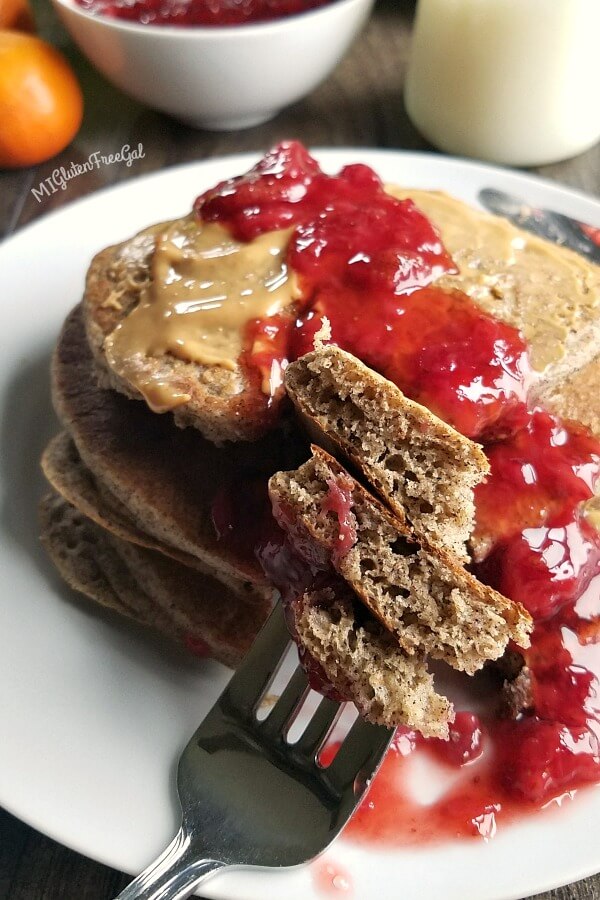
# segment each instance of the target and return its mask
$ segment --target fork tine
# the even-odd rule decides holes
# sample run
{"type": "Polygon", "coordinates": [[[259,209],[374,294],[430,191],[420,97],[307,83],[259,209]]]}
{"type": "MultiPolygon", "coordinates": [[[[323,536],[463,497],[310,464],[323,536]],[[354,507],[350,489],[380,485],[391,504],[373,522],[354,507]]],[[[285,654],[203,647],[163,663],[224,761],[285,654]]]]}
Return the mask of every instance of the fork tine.
{"type": "Polygon", "coordinates": [[[359,773],[364,772],[367,779],[371,778],[377,767],[394,734],[394,729],[369,723],[359,718],[351,728],[331,764],[327,769],[327,776],[341,791],[353,782],[359,773]]]}
{"type": "Polygon", "coordinates": [[[290,635],[285,620],[283,605],[279,600],[243,661],[234,674],[225,692],[229,701],[242,712],[249,714],[253,711],[277,669],[283,656],[291,641],[290,635]]]}
{"type": "Polygon", "coordinates": [[[343,705],[327,698],[323,698],[305,730],[297,742],[293,745],[295,750],[303,754],[310,755],[315,755],[330,732],[342,711],[343,705]]]}
{"type": "Polygon", "coordinates": [[[264,722],[260,727],[262,732],[271,735],[282,730],[295,709],[299,706],[310,690],[307,677],[302,667],[298,666],[283,692],[264,722]]]}

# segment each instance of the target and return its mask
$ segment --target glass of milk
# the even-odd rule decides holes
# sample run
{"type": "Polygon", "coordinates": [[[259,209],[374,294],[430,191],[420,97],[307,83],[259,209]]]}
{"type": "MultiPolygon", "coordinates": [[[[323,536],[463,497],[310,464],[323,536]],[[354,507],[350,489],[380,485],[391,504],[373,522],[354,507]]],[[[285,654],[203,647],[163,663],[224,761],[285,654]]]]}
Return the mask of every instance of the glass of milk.
{"type": "Polygon", "coordinates": [[[431,143],[447,152],[518,166],[539,165],[570,157],[592,146],[600,137],[600,0],[418,0],[410,61],[405,88],[405,102],[410,119],[431,143]]]}

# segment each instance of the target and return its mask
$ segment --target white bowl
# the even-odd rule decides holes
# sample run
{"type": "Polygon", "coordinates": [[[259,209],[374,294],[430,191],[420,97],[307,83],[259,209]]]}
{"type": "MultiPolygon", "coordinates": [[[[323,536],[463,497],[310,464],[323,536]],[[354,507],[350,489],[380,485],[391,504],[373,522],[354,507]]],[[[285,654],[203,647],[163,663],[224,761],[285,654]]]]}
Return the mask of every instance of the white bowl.
{"type": "Polygon", "coordinates": [[[139,101],[167,113],[193,126],[219,130],[231,130],[253,126],[269,119],[284,107],[306,95],[324,79],[339,61],[368,16],[375,0],[338,0],[311,11],[268,22],[224,27],[150,26],[87,13],[72,0],[53,0],[54,7],[77,45],[95,66],[116,86],[139,101]]]}

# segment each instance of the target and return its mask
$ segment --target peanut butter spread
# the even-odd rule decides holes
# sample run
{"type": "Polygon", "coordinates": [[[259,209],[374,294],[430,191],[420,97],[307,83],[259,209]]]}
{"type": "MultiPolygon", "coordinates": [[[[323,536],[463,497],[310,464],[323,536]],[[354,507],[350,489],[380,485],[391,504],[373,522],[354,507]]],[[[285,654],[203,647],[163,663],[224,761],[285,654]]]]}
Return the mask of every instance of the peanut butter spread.
{"type": "Polygon", "coordinates": [[[136,387],[155,411],[162,412],[187,402],[190,395],[176,391],[161,374],[150,374],[139,362],[144,359],[169,355],[183,361],[234,370],[243,348],[244,328],[251,320],[272,316],[291,304],[298,294],[295,274],[288,269],[284,256],[292,229],[269,232],[248,243],[237,242],[221,225],[198,223],[192,215],[166,225],[158,234],[150,265],[151,280],[141,293],[140,301],[105,340],[107,360],[113,369],[136,387]]]}
{"type": "MultiPolygon", "coordinates": [[[[569,334],[598,319],[597,307],[600,302],[600,270],[575,253],[520,230],[504,219],[476,210],[444,193],[387,186],[389,193],[400,198],[410,197],[439,229],[444,243],[460,270],[460,276],[445,276],[437,283],[462,289],[487,311],[502,320],[519,328],[530,344],[532,365],[539,371],[560,361],[566,353],[569,334]]],[[[594,349],[589,341],[590,353],[594,349]]]]}

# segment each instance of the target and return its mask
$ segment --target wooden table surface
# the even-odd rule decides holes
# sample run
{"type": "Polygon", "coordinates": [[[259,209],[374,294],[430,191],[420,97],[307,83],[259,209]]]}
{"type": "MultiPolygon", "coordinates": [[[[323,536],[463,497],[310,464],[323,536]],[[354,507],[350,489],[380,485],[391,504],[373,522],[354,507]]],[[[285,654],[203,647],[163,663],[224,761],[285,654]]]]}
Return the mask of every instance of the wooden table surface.
{"type": "MultiPolygon", "coordinates": [[[[414,4],[403,0],[380,0],[369,25],[331,77],[309,97],[280,114],[275,120],[247,131],[232,133],[197,132],[127,99],[96,73],[75,50],[44,0],[39,0],[36,9],[40,33],[62,47],[74,64],[85,94],[86,108],[83,126],[75,141],[57,158],[30,170],[0,173],[0,238],[8,236],[28,222],[72,200],[112,183],[182,162],[246,150],[260,151],[283,137],[298,137],[311,146],[356,146],[397,148],[414,150],[431,149],[410,124],[403,107],[402,91],[414,4]],[[30,192],[58,166],[83,161],[97,149],[106,155],[128,145],[134,147],[142,143],[145,157],[128,168],[123,164],[105,166],[69,182],[66,188],[38,202],[30,192]]],[[[0,810],[0,900],[110,900],[125,886],[128,877],[69,851],[0,810]]],[[[600,194],[600,146],[570,161],[535,170],[540,174],[596,195],[600,194]]],[[[600,875],[542,895],[535,900],[600,900],[600,875]]]]}

